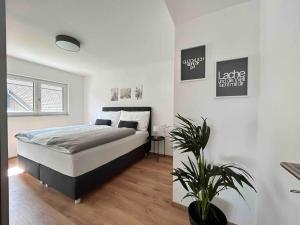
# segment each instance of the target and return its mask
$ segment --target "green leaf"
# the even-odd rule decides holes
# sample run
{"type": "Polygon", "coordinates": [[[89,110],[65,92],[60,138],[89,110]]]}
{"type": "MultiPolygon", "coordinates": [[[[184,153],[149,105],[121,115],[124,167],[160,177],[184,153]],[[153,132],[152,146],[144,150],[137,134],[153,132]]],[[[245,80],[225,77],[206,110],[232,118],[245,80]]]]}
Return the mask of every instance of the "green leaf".
{"type": "Polygon", "coordinates": [[[208,143],[211,130],[207,123],[207,119],[202,117],[203,123],[199,125],[192,120],[177,114],[177,117],[179,121],[179,125],[170,132],[170,140],[179,151],[184,154],[186,153],[191,154],[196,158],[193,160],[188,156],[188,162],[181,162],[183,168],[175,168],[171,173],[174,177],[174,182],[178,181],[187,192],[184,198],[195,198],[199,204],[200,209],[198,211],[200,218],[205,219],[207,215],[211,202],[215,196],[219,195],[219,193],[225,190],[231,189],[237,192],[244,200],[244,197],[239,188],[243,188],[247,186],[256,191],[256,190],[252,183],[254,177],[244,169],[238,165],[233,163],[221,165],[217,165],[207,164],[204,155],[204,150],[208,143]]]}

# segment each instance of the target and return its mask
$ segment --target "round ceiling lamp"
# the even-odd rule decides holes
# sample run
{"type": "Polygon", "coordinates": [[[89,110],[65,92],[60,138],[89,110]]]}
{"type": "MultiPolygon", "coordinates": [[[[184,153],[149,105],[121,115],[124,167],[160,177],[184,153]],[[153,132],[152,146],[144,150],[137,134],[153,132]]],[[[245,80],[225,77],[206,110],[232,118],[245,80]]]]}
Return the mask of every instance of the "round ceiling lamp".
{"type": "Polygon", "coordinates": [[[80,42],[76,39],[72,37],[65,35],[57,35],[56,38],[56,45],[60,48],[66,50],[66,51],[77,52],[80,50],[80,42]]]}

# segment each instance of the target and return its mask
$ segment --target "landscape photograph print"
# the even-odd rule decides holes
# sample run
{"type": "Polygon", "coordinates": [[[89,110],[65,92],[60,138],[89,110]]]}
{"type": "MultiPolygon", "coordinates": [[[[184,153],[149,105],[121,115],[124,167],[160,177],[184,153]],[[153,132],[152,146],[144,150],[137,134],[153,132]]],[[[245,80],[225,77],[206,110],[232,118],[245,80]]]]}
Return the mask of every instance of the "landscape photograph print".
{"type": "Polygon", "coordinates": [[[120,91],[120,99],[131,99],[131,88],[121,88],[120,91]]]}

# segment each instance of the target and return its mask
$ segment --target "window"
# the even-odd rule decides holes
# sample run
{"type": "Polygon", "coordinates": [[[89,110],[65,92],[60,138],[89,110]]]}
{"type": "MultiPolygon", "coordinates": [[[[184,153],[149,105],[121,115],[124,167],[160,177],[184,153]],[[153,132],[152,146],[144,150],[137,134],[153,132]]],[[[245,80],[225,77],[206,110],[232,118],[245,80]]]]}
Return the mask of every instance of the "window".
{"type": "Polygon", "coordinates": [[[34,83],[35,82],[22,79],[18,80],[8,78],[7,81],[7,111],[10,112],[34,112],[34,83]]]}
{"type": "Polygon", "coordinates": [[[7,82],[7,111],[9,116],[41,115],[64,114],[68,114],[68,87],[66,84],[62,84],[53,82],[19,76],[12,75],[8,75],[7,82]]]}
{"type": "Polygon", "coordinates": [[[41,112],[64,112],[63,101],[63,87],[54,85],[43,84],[43,82],[40,87],[41,87],[41,99],[40,97],[41,105],[41,112]]]}

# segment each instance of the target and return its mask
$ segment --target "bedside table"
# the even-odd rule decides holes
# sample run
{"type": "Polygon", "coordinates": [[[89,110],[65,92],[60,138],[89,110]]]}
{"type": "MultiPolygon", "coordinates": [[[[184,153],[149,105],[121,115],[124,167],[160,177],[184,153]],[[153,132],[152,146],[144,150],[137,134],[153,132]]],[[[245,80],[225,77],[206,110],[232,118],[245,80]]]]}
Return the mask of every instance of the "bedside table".
{"type": "Polygon", "coordinates": [[[159,145],[162,140],[164,144],[164,158],[165,156],[165,137],[163,136],[150,136],[149,138],[151,142],[154,142],[154,153],[156,153],[156,142],[157,144],[157,161],[159,161],[159,156],[160,158],[159,151],[159,145]]]}

